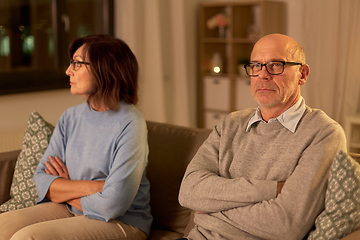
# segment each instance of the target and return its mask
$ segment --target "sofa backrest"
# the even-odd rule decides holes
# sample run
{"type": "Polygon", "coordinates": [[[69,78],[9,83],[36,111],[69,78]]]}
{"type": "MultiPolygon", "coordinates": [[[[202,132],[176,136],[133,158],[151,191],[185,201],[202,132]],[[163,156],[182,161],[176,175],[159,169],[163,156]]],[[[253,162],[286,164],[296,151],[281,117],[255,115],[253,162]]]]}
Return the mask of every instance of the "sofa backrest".
{"type": "Polygon", "coordinates": [[[17,150],[9,152],[4,152],[0,153],[0,205],[9,199],[10,199],[10,190],[12,181],[17,158],[20,152],[20,150],[17,150]]]}
{"type": "Polygon", "coordinates": [[[360,164],[360,154],[358,153],[349,153],[350,156],[360,164]]]}
{"type": "Polygon", "coordinates": [[[187,166],[203,142],[208,136],[211,130],[207,129],[190,128],[161,123],[147,121],[148,132],[149,154],[149,161],[147,169],[147,176],[151,184],[150,190],[151,196],[151,200],[150,204],[152,209],[152,214],[154,218],[153,224],[153,228],[175,231],[183,234],[189,221],[190,210],[180,206],[178,202],[178,194],[181,182],[187,166]]]}

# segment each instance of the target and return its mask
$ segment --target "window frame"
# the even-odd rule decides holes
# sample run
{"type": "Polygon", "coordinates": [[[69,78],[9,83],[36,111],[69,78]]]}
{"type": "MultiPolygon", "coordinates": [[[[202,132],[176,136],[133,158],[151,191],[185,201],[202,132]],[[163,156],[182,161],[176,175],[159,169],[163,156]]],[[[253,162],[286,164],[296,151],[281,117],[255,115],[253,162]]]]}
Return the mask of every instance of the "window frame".
{"type": "MultiPolygon", "coordinates": [[[[64,64],[69,62],[69,58],[67,54],[68,43],[66,43],[66,33],[60,30],[65,25],[61,20],[61,16],[64,12],[66,1],[60,0],[52,0],[52,12],[53,20],[52,24],[53,28],[54,44],[55,48],[54,55],[54,69],[42,69],[32,70],[0,72],[0,95],[4,95],[40,91],[68,88],[70,87],[69,82],[69,78],[63,70],[64,64]]],[[[103,27],[104,31],[103,34],[108,34],[114,36],[114,0],[100,0],[102,3],[103,18],[103,27]]]]}

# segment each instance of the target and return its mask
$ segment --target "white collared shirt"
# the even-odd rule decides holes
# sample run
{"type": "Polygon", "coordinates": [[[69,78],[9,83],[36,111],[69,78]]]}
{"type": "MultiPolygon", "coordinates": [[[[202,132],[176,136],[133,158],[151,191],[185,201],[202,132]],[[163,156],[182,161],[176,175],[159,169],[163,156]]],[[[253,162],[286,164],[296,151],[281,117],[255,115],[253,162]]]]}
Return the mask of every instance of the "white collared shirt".
{"type": "MultiPolygon", "coordinates": [[[[289,130],[294,133],[298,124],[299,121],[305,111],[306,107],[305,106],[305,102],[304,98],[300,95],[300,99],[292,106],[276,118],[273,118],[268,121],[270,124],[270,122],[279,121],[283,126],[289,130]]],[[[258,107],[255,113],[255,114],[249,121],[246,128],[246,131],[249,132],[252,125],[257,122],[260,121],[265,122],[262,118],[260,108],[258,107]]]]}

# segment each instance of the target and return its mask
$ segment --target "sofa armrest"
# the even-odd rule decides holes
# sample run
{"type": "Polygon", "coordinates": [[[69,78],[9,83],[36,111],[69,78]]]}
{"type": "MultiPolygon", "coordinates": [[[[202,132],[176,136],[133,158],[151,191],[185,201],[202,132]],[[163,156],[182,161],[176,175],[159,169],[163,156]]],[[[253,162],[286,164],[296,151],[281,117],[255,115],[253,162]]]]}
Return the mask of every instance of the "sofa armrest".
{"type": "Polygon", "coordinates": [[[12,181],[15,166],[17,158],[20,152],[20,150],[16,150],[14,151],[8,152],[4,152],[0,153],[0,205],[9,199],[10,199],[10,189],[12,181]]]}
{"type": "Polygon", "coordinates": [[[356,161],[360,164],[360,154],[358,153],[349,153],[349,157],[350,156],[356,161]]]}
{"type": "Polygon", "coordinates": [[[360,229],[358,229],[356,230],[343,238],[340,240],[356,240],[360,239],[360,229]]]}

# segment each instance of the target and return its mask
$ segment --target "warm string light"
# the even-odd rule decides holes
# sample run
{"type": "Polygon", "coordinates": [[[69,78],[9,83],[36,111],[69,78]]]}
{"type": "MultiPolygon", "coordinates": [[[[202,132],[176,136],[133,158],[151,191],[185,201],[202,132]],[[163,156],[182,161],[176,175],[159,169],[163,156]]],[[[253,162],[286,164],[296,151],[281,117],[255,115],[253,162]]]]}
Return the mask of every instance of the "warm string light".
{"type": "Polygon", "coordinates": [[[217,53],[217,52],[213,54],[211,61],[212,71],[214,74],[218,74],[223,70],[222,61],[220,53],[217,53]]]}
{"type": "Polygon", "coordinates": [[[220,73],[221,69],[219,66],[215,66],[213,69],[214,72],[216,73],[220,73]]]}

